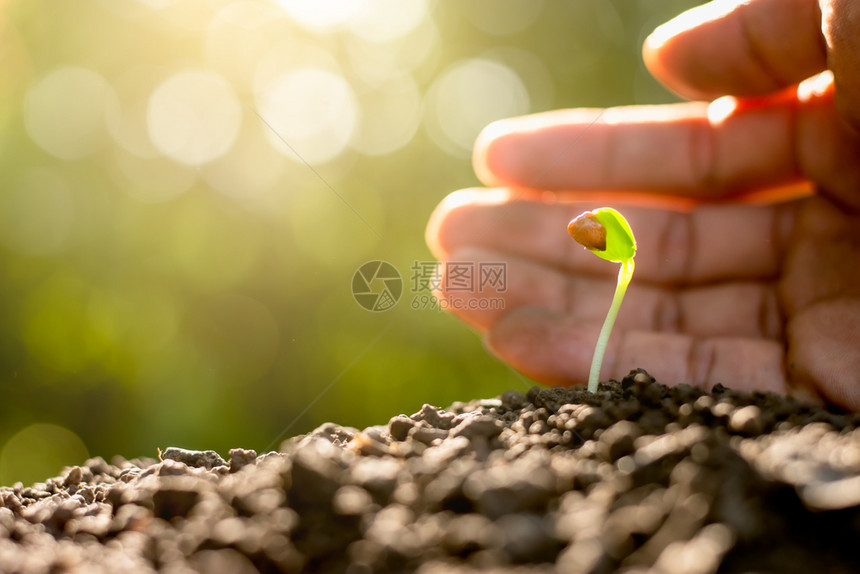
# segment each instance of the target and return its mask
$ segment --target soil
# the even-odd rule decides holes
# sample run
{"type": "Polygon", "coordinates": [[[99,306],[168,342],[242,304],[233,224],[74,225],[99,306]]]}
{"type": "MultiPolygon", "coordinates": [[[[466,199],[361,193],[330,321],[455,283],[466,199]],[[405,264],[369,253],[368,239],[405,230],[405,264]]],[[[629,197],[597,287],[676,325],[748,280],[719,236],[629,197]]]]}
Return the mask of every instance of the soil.
{"type": "Polygon", "coordinates": [[[533,388],[526,394],[510,391],[497,398],[457,403],[444,410],[427,405],[411,416],[398,415],[387,424],[359,430],[328,423],[261,456],[250,450],[231,449],[227,461],[213,451],[164,450],[160,459],[92,459],[40,484],[0,488],[0,571],[6,573],[166,572],[171,573],[335,572],[353,574],[377,572],[462,573],[472,572],[601,573],[860,572],[860,415],[830,411],[770,393],[740,393],[718,385],[710,392],[687,386],[665,387],[639,369],[623,380],[604,383],[595,395],[580,388],[533,388]]]}

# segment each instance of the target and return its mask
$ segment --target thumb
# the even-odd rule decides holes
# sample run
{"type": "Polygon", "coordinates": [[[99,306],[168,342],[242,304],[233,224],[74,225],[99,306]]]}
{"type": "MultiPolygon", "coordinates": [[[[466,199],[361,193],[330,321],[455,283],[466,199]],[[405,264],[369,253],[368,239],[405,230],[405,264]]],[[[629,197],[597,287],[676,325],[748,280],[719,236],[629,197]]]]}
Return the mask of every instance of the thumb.
{"type": "Polygon", "coordinates": [[[822,30],[826,43],[828,68],[833,72],[835,84],[835,104],[840,113],[855,130],[860,134],[860,4],[854,0],[819,0],[822,16],[822,30]]]}
{"type": "Polygon", "coordinates": [[[811,389],[834,405],[853,411],[860,411],[860,312],[860,299],[837,299],[814,304],[795,316],[788,325],[788,372],[792,385],[801,394],[811,389]]]}

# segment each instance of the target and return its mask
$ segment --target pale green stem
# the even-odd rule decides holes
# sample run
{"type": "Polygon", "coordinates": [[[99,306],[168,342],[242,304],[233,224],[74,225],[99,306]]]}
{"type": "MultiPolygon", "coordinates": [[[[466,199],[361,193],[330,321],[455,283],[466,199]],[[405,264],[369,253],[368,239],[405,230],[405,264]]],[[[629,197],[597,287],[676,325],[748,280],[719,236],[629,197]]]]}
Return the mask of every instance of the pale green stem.
{"type": "Polygon", "coordinates": [[[610,335],[620,307],[634,270],[634,263],[632,258],[622,262],[619,271],[616,290],[609,310],[598,338],[594,353],[589,376],[588,391],[593,393],[597,392],[601,366],[610,335]]]}

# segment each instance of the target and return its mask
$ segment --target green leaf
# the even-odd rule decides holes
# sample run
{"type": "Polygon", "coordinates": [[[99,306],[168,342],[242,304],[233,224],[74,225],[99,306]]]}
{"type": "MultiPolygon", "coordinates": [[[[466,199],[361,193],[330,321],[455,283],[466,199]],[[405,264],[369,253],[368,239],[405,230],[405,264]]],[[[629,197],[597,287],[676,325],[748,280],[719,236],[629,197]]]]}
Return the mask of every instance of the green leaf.
{"type": "Polygon", "coordinates": [[[602,251],[592,249],[591,251],[601,258],[615,262],[622,262],[633,258],[636,253],[636,242],[632,231],[626,219],[617,211],[611,208],[600,208],[590,213],[602,224],[606,232],[606,249],[602,251]]]}

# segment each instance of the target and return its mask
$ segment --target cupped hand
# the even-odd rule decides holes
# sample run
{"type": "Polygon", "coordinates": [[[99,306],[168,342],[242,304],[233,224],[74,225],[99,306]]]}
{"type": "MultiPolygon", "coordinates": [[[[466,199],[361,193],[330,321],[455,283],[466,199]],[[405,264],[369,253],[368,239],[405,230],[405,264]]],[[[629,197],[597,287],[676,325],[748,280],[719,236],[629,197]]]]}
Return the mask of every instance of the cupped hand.
{"type": "Polygon", "coordinates": [[[437,258],[450,263],[506,263],[505,287],[476,285],[469,291],[444,284],[439,295],[451,311],[484,334],[487,345],[501,359],[539,381],[565,385],[585,383],[596,338],[612,296],[617,266],[592,256],[566,234],[566,223],[581,211],[607,205],[623,211],[638,239],[637,269],[607,350],[601,378],[621,377],[634,367],[644,367],[665,384],[686,383],[707,387],[718,382],[735,387],[787,392],[860,411],[860,72],[860,7],[850,1],[753,0],[711,3],[690,11],[656,30],[646,42],[644,58],[652,73],[679,95],[706,101],[651,107],[564,110],[501,121],[486,128],[475,147],[475,170],[488,189],[460,190],[444,200],[431,218],[426,237],[437,258]]]}

